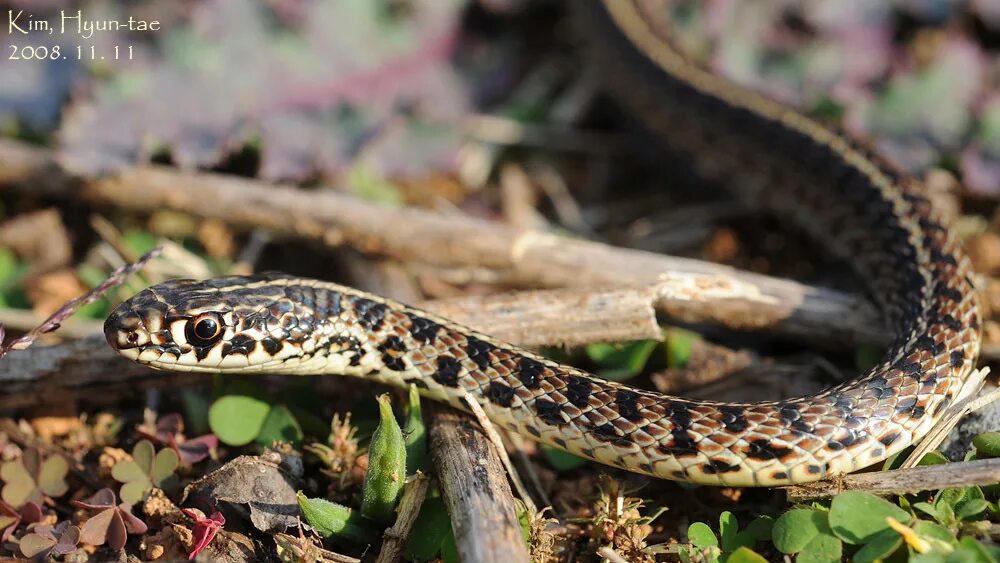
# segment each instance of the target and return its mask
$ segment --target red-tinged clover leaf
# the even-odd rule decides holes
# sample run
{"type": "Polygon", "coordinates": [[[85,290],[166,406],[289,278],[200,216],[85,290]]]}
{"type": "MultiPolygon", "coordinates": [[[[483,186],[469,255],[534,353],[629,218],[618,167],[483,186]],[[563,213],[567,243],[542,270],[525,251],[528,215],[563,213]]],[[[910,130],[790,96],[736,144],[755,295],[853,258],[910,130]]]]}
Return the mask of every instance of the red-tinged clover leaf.
{"type": "Polygon", "coordinates": [[[2,534],[0,534],[0,544],[6,543],[20,524],[28,524],[40,521],[42,517],[41,507],[33,502],[26,502],[20,509],[16,509],[12,506],[0,500],[0,530],[2,530],[2,534]]]}
{"type": "Polygon", "coordinates": [[[114,492],[108,487],[97,492],[87,501],[72,501],[73,505],[95,513],[81,526],[80,541],[95,546],[107,544],[114,550],[121,550],[125,545],[127,538],[127,534],[144,534],[148,529],[147,525],[131,513],[131,505],[126,503],[115,504],[116,500],[114,492]]]}
{"type": "Polygon", "coordinates": [[[194,520],[194,528],[192,532],[193,547],[189,555],[189,560],[195,559],[200,552],[210,544],[220,529],[222,529],[226,521],[223,515],[219,511],[214,511],[210,517],[206,517],[199,511],[188,509],[182,509],[183,513],[194,520]]]}
{"type": "Polygon", "coordinates": [[[42,461],[39,451],[33,447],[25,450],[21,458],[3,464],[0,468],[0,477],[5,483],[0,495],[4,501],[18,508],[28,502],[42,505],[46,497],[60,497],[69,490],[65,478],[69,469],[68,461],[58,455],[53,455],[42,461]]]}
{"type": "Polygon", "coordinates": [[[153,442],[161,445],[166,444],[172,439],[183,439],[184,425],[182,416],[178,413],[169,413],[159,417],[153,427],[146,424],[139,425],[135,428],[139,434],[153,442]]]}
{"type": "MultiPolygon", "coordinates": [[[[67,107],[59,133],[63,164],[86,176],[149,159],[164,149],[180,167],[211,167],[248,145],[260,146],[260,177],[301,181],[321,175],[340,175],[350,170],[359,154],[386,179],[453,169],[461,140],[452,127],[468,106],[468,97],[450,63],[463,1],[431,0],[412,4],[395,15],[380,2],[349,0],[302,3],[301,16],[278,25],[268,3],[212,0],[194,4],[185,21],[178,20],[151,38],[156,48],[141,46],[144,61],[108,61],[108,71],[80,91],[88,93],[67,107]],[[151,103],[156,99],[171,99],[169,104],[151,103]],[[408,150],[400,155],[398,138],[408,150]],[[241,33],[229,33],[237,21],[241,33]],[[413,143],[410,133],[422,140],[413,143]]],[[[110,8],[128,12],[128,6],[116,5],[110,8]]],[[[128,19],[129,13],[119,13],[116,19],[128,19]]]]}
{"type": "Polygon", "coordinates": [[[157,452],[150,440],[140,440],[132,450],[132,460],[123,460],[114,465],[112,469],[112,477],[123,484],[120,491],[121,498],[126,503],[135,504],[145,499],[153,488],[165,488],[173,476],[179,462],[178,454],[172,449],[165,448],[157,452]]]}
{"type": "Polygon", "coordinates": [[[219,439],[214,435],[210,434],[190,439],[185,439],[183,417],[177,413],[170,413],[159,418],[154,426],[140,425],[136,429],[139,434],[156,444],[167,445],[178,455],[181,465],[191,465],[207,458],[218,446],[219,439]]]}
{"type": "Polygon", "coordinates": [[[195,438],[186,440],[181,443],[174,442],[170,444],[179,457],[181,463],[187,465],[191,465],[207,458],[218,448],[219,439],[213,434],[208,434],[195,438]]]}
{"type": "Polygon", "coordinates": [[[65,555],[75,550],[80,540],[81,534],[81,529],[66,520],[55,525],[37,525],[32,528],[30,533],[23,536],[19,542],[19,549],[24,556],[31,558],[37,557],[46,561],[49,555],[60,556],[65,555]]]}

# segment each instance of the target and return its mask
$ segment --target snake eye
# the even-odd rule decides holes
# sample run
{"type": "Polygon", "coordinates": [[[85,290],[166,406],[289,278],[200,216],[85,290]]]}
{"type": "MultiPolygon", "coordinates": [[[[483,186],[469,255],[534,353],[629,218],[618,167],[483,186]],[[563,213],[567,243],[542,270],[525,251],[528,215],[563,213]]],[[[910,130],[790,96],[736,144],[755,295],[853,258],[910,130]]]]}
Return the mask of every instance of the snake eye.
{"type": "Polygon", "coordinates": [[[222,325],[216,313],[205,313],[195,318],[191,325],[190,333],[194,341],[201,344],[209,344],[222,334],[222,325]]]}

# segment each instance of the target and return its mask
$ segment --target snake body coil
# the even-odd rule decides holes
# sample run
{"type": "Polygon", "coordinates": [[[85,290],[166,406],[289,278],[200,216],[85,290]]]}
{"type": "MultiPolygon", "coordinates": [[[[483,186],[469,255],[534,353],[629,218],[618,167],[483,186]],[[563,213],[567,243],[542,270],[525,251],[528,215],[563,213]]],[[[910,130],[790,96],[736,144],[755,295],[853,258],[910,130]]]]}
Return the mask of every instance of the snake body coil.
{"type": "Polygon", "coordinates": [[[842,136],[797,113],[703,71],[671,47],[647,1],[608,0],[602,5],[585,1],[580,16],[611,73],[610,87],[674,150],[690,154],[700,170],[737,186],[749,201],[792,219],[828,244],[860,273],[897,333],[882,360],[863,376],[814,396],[764,403],[721,403],[687,400],[610,382],[493,339],[433,315],[344,286],[280,275],[173,281],[149,288],[117,307],[104,326],[109,343],[123,355],[156,368],[211,373],[347,374],[396,385],[417,384],[424,395],[462,408],[465,394],[480,402],[492,421],[510,430],[603,463],[667,479],[736,486],[775,485],[809,481],[866,467],[904,448],[929,430],[962,388],[978,357],[981,328],[970,265],[915,184],[842,136]]]}

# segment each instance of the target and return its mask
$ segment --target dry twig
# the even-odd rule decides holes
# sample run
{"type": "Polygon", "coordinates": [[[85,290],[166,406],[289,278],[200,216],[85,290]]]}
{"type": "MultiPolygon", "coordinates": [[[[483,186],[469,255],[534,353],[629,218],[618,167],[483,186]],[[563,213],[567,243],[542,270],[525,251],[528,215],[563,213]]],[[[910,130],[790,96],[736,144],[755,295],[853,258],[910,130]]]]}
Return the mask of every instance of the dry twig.
{"type": "Polygon", "coordinates": [[[384,532],[382,545],[375,563],[392,563],[400,560],[401,555],[424,500],[429,486],[429,480],[425,474],[419,472],[406,483],[398,508],[398,516],[393,526],[384,532]]]}
{"type": "Polygon", "coordinates": [[[1000,459],[986,459],[971,461],[878,472],[845,475],[836,479],[788,487],[785,489],[790,502],[800,502],[812,499],[830,497],[848,490],[859,490],[880,495],[889,495],[913,493],[926,490],[938,490],[947,488],[977,485],[993,485],[1000,481],[1000,459]]]}
{"type": "Polygon", "coordinates": [[[471,395],[465,392],[465,402],[474,417],[486,433],[503,465],[521,500],[530,514],[534,514],[538,512],[537,508],[508,456],[501,437],[481,406],[471,395]]]}
{"type": "Polygon", "coordinates": [[[297,537],[284,533],[279,533],[274,536],[275,541],[281,549],[289,550],[291,555],[297,558],[292,560],[305,561],[310,561],[318,563],[361,563],[361,559],[347,556],[323,549],[312,543],[309,539],[301,537],[297,537]]]}
{"type": "Polygon", "coordinates": [[[31,346],[34,341],[41,335],[54,331],[59,328],[61,323],[82,307],[94,302],[105,294],[111,288],[121,284],[128,276],[140,269],[150,260],[160,254],[161,248],[155,248],[141,257],[135,262],[121,267],[112,272],[102,283],[87,293],[68,302],[46,319],[38,326],[22,336],[9,342],[5,341],[5,328],[0,324],[0,358],[15,350],[23,350],[31,346]]]}
{"type": "Polygon", "coordinates": [[[528,550],[522,537],[513,499],[503,466],[493,445],[475,421],[452,410],[437,408],[433,411],[429,437],[429,448],[451,521],[460,560],[467,561],[508,563],[530,561],[528,550]]]}

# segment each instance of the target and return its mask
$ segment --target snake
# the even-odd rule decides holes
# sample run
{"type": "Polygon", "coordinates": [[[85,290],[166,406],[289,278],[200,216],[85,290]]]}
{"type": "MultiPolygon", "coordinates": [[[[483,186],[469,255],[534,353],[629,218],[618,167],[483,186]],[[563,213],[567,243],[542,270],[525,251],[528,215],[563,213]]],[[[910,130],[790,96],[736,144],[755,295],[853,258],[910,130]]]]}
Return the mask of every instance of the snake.
{"type": "Polygon", "coordinates": [[[172,280],[147,288],[116,306],[103,325],[108,343],[122,356],[157,369],[212,374],[350,375],[394,386],[416,386],[422,395],[466,411],[474,400],[496,426],[603,464],[659,478],[720,486],[777,486],[813,481],[863,469],[899,452],[927,434],[955,401],[977,363],[982,333],[981,313],[970,262],[923,192],[922,184],[879,157],[868,145],[762,95],[711,73],[676,47],[661,5],[647,0],[589,0],[573,3],[593,64],[602,68],[608,90],[670,151],[687,156],[697,171],[734,187],[740,197],[805,231],[856,272],[893,335],[878,363],[855,378],[813,395],[767,402],[713,402],[672,396],[604,379],[496,339],[436,315],[345,285],[275,273],[204,280],[172,280]]]}

